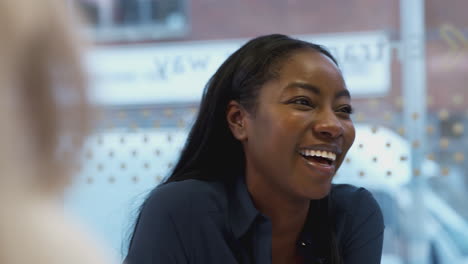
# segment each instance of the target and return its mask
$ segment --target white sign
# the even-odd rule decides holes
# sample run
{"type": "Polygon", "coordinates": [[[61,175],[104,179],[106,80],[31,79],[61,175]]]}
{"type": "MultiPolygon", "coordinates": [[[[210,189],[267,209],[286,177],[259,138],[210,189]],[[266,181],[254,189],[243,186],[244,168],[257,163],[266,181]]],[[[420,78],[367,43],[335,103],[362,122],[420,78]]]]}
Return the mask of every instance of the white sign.
{"type": "MultiPolygon", "coordinates": [[[[188,102],[195,102],[199,101],[206,83],[225,59],[248,40],[201,41],[193,42],[163,43],[147,45],[141,45],[106,47],[98,47],[91,51],[88,58],[91,74],[92,98],[96,103],[108,105],[124,105],[188,102]]],[[[298,38],[326,46],[337,58],[344,75],[347,85],[353,97],[372,96],[384,96],[390,88],[390,47],[387,35],[381,32],[368,32],[366,33],[356,33],[298,36],[298,38]]]]}

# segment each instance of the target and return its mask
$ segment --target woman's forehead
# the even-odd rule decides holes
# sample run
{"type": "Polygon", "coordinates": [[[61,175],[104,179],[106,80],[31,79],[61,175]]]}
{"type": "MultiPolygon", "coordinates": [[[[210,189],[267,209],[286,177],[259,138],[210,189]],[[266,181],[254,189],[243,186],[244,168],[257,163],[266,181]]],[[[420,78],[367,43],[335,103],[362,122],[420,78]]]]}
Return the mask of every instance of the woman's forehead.
{"type": "Polygon", "coordinates": [[[326,55],[318,51],[310,49],[303,50],[297,51],[287,57],[281,64],[281,70],[286,70],[290,69],[295,71],[306,72],[326,71],[330,71],[330,73],[340,73],[339,69],[333,60],[326,55]]]}
{"type": "Polygon", "coordinates": [[[329,85],[345,88],[345,85],[341,71],[335,63],[327,56],[317,51],[309,50],[300,52],[296,52],[283,61],[277,70],[277,77],[274,81],[281,82],[284,86],[293,81],[308,82],[317,85],[321,83],[327,83],[327,87],[329,85]]]}

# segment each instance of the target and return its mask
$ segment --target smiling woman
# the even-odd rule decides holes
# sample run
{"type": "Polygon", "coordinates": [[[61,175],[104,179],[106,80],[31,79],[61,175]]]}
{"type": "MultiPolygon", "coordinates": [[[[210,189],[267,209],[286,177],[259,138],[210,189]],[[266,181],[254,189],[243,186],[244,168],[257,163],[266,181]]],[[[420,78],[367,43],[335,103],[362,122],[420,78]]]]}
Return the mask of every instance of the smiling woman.
{"type": "Polygon", "coordinates": [[[349,185],[333,185],[332,180],[354,140],[355,132],[351,117],[352,111],[351,98],[335,59],[321,46],[276,34],[256,38],[248,42],[225,61],[207,84],[198,115],[179,160],[170,176],[159,186],[154,189],[142,206],[129,247],[127,264],[148,263],[345,263],[380,263],[384,226],[380,208],[367,190],[349,185]]]}

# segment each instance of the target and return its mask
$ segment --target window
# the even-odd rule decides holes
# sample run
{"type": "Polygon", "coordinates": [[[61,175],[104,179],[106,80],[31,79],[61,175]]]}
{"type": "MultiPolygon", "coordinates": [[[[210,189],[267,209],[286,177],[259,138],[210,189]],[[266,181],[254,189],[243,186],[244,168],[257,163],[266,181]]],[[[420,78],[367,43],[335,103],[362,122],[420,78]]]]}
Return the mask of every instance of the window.
{"type": "Polygon", "coordinates": [[[185,0],[73,0],[85,15],[89,22],[90,26],[90,32],[97,41],[111,42],[120,41],[141,41],[177,37],[184,36],[187,31],[187,9],[185,0]]]}
{"type": "Polygon", "coordinates": [[[355,143],[335,178],[335,183],[348,183],[369,188],[382,208],[386,225],[382,264],[402,263],[441,264],[468,263],[468,161],[468,119],[466,77],[468,66],[468,21],[464,12],[468,7],[468,1],[457,0],[458,5],[437,1],[396,1],[374,0],[312,1],[308,0],[268,1],[191,0],[190,18],[188,22],[187,0],[75,0],[88,15],[97,40],[150,40],[144,45],[101,45],[89,54],[95,80],[91,83],[96,101],[106,107],[95,133],[89,138],[81,168],[77,172],[77,184],[70,193],[67,205],[90,222],[109,242],[117,252],[123,252],[138,208],[148,191],[162,180],[174,166],[195,117],[204,85],[229,54],[252,37],[275,32],[280,32],[324,45],[337,57],[352,95],[355,112],[353,116],[357,134],[355,143]],[[424,20],[424,39],[408,34],[410,28],[424,20]],[[183,36],[176,41],[160,43],[155,39],[183,36]],[[423,2],[425,6],[413,7],[404,5],[423,2]],[[193,24],[190,36],[186,35],[188,23],[193,24]]]}

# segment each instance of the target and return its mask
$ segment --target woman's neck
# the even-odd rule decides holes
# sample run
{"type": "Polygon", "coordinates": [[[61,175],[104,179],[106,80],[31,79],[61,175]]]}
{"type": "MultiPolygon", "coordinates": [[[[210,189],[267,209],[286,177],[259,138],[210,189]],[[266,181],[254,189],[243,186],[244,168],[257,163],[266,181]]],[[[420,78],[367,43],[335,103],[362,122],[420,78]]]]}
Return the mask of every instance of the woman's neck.
{"type": "Polygon", "coordinates": [[[274,188],[269,187],[264,182],[246,177],[247,188],[252,198],[254,205],[261,213],[269,218],[272,224],[272,256],[273,264],[295,263],[295,259],[297,254],[296,249],[296,245],[300,234],[302,230],[308,214],[310,201],[306,199],[295,199],[274,188]]]}
{"type": "Polygon", "coordinates": [[[265,184],[265,183],[258,180],[247,177],[246,180],[247,188],[252,198],[255,207],[263,214],[269,218],[272,224],[272,234],[273,238],[281,238],[282,241],[294,242],[295,243],[303,227],[307,217],[310,201],[307,199],[297,199],[265,184]]]}

